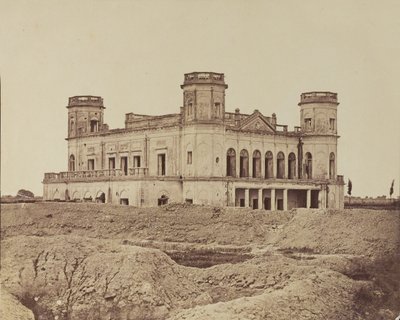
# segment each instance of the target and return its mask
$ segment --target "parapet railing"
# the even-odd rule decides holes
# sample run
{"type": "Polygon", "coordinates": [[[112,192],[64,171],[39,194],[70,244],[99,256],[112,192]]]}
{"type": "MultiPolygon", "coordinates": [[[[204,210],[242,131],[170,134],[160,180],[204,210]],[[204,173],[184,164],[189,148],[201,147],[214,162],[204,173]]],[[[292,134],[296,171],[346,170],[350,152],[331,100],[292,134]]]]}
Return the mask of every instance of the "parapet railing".
{"type": "Polygon", "coordinates": [[[70,180],[77,180],[95,178],[105,178],[130,176],[137,177],[148,175],[148,168],[140,167],[136,168],[129,168],[125,171],[121,169],[115,169],[95,170],[75,171],[71,171],[55,173],[45,173],[44,178],[45,181],[70,180]]]}
{"type": "Polygon", "coordinates": [[[99,96],[75,96],[69,98],[69,102],[68,104],[69,106],[86,105],[103,106],[103,98],[102,98],[99,96]]]}
{"type": "Polygon", "coordinates": [[[329,92],[308,92],[306,93],[302,93],[301,96],[301,102],[299,103],[305,103],[320,102],[324,102],[337,103],[337,93],[329,92]]]}
{"type": "Polygon", "coordinates": [[[198,82],[217,82],[224,83],[224,74],[220,73],[208,72],[194,72],[192,73],[188,73],[184,75],[184,81],[185,83],[198,82]]]}

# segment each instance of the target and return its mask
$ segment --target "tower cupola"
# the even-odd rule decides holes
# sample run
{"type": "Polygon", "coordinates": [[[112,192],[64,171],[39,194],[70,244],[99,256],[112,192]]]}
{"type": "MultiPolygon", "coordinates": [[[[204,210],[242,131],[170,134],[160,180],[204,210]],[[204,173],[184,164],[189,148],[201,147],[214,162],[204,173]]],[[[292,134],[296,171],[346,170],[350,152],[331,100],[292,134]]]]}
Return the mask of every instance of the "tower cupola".
{"type": "Polygon", "coordinates": [[[299,105],[300,107],[300,124],[302,132],[314,134],[330,134],[337,135],[337,107],[339,104],[337,98],[337,93],[329,92],[314,92],[301,93],[299,105]]]}
{"type": "Polygon", "coordinates": [[[180,86],[183,90],[183,113],[185,122],[200,121],[223,122],[225,113],[225,89],[229,87],[224,82],[224,74],[212,72],[192,72],[184,75],[184,83],[180,86]]]}
{"type": "Polygon", "coordinates": [[[78,96],[70,97],[67,108],[68,110],[68,138],[72,138],[86,134],[94,133],[102,130],[103,126],[103,111],[105,108],[103,104],[103,99],[99,96],[88,96],[78,96]]]}

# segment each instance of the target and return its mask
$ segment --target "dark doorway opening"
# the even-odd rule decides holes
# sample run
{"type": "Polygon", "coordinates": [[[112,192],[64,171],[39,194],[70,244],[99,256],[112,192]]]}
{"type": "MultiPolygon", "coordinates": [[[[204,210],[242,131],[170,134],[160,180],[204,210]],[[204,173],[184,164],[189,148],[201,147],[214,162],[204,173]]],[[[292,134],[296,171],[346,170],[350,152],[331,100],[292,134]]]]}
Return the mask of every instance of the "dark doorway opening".
{"type": "Polygon", "coordinates": [[[240,207],[245,207],[245,199],[241,199],[239,200],[240,204],[240,207]]]}
{"type": "Polygon", "coordinates": [[[128,173],[128,159],[125,155],[124,157],[121,157],[121,168],[123,175],[127,175],[128,173]]]}
{"type": "Polygon", "coordinates": [[[96,202],[101,203],[105,203],[105,194],[103,192],[96,198],[96,202]]]}
{"type": "Polygon", "coordinates": [[[109,159],[109,169],[111,170],[115,169],[115,159],[116,158],[112,157],[110,158],[109,159]]]}
{"type": "Polygon", "coordinates": [[[319,206],[319,190],[311,190],[311,208],[318,208],[319,206]]]}
{"type": "Polygon", "coordinates": [[[271,210],[271,198],[264,198],[264,209],[267,210],[271,210]]]}
{"type": "Polygon", "coordinates": [[[159,154],[158,157],[158,175],[161,176],[165,176],[166,174],[166,169],[165,171],[166,165],[165,167],[166,159],[166,155],[164,154],[159,154]]]}
{"type": "Polygon", "coordinates": [[[283,199],[278,199],[277,202],[277,210],[283,210],[283,199]]]}
{"type": "Polygon", "coordinates": [[[162,195],[158,200],[158,206],[166,205],[168,202],[168,197],[164,195],[162,195]]]}
{"type": "Polygon", "coordinates": [[[258,209],[258,199],[253,199],[253,209],[258,209]]]}
{"type": "Polygon", "coordinates": [[[120,204],[123,205],[129,205],[129,199],[127,198],[121,198],[120,200],[120,204]]]}

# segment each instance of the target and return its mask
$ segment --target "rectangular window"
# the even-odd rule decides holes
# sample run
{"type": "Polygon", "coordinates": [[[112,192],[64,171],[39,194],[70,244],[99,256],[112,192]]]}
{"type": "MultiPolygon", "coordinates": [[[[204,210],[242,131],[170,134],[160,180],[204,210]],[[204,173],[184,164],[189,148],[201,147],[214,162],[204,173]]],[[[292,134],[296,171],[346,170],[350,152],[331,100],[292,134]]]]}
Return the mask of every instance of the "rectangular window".
{"type": "Polygon", "coordinates": [[[141,157],[139,156],[134,156],[133,159],[133,166],[134,168],[138,168],[141,167],[141,157]]]}
{"type": "Polygon", "coordinates": [[[329,125],[330,123],[330,129],[331,131],[335,131],[335,120],[334,118],[330,118],[329,125]]]}
{"type": "Polygon", "coordinates": [[[164,154],[158,154],[158,175],[161,176],[165,176],[166,174],[166,155],[164,154]]]}
{"type": "Polygon", "coordinates": [[[94,166],[95,160],[93,159],[89,159],[88,162],[88,170],[94,170],[94,166]]]}
{"type": "Polygon", "coordinates": [[[110,159],[109,157],[109,169],[111,170],[115,169],[115,157],[111,157],[110,159]]]}
{"type": "Polygon", "coordinates": [[[192,164],[192,151],[188,151],[187,154],[187,164],[192,164]]]}
{"type": "Polygon", "coordinates": [[[128,157],[124,156],[125,157],[121,157],[121,165],[120,167],[122,171],[123,175],[127,175],[128,173],[128,157]]]}

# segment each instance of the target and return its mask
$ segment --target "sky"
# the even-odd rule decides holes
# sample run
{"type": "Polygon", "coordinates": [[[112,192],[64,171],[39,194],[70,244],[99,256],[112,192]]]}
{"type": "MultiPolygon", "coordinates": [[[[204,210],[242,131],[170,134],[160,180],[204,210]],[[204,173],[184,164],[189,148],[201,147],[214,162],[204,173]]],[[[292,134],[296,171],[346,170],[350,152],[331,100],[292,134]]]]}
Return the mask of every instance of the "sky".
{"type": "Polygon", "coordinates": [[[294,1],[182,0],[158,1],[96,0],[42,1],[0,0],[1,146],[1,193],[15,195],[20,188],[29,189],[37,195],[42,195],[42,180],[45,172],[67,171],[67,98],[76,95],[99,95],[105,99],[105,120],[111,128],[123,128],[125,113],[131,112],[157,115],[178,112],[182,102],[183,74],[194,71],[211,71],[224,73],[228,88],[226,92],[226,111],[238,108],[245,114],[257,109],[265,115],[277,114],[278,122],[292,128],[299,123],[299,98],[302,91],[337,91],[339,100],[337,125],[340,137],[338,148],[338,173],[352,181],[354,196],[389,196],[390,183],[395,179],[395,196],[399,195],[400,179],[400,0],[363,1],[294,1]]]}

